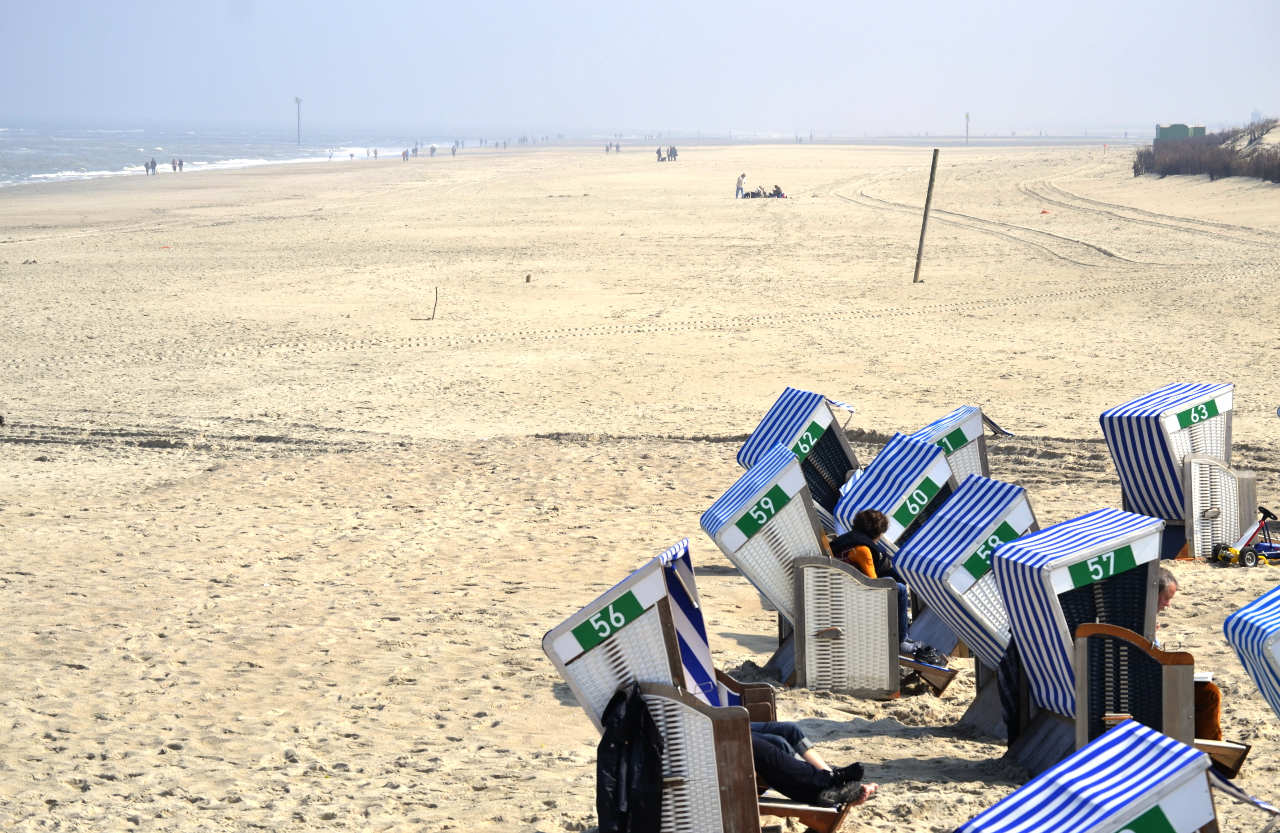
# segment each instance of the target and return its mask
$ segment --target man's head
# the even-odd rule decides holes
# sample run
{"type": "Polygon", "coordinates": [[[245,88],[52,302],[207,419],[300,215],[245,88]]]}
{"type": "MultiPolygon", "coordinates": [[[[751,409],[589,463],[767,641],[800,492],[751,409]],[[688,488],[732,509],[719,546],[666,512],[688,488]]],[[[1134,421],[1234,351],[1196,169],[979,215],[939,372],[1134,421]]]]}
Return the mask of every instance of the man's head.
{"type": "Polygon", "coordinates": [[[1178,590],[1178,584],[1175,576],[1167,568],[1160,568],[1158,576],[1158,587],[1157,610],[1162,611],[1167,607],[1178,590]]]}

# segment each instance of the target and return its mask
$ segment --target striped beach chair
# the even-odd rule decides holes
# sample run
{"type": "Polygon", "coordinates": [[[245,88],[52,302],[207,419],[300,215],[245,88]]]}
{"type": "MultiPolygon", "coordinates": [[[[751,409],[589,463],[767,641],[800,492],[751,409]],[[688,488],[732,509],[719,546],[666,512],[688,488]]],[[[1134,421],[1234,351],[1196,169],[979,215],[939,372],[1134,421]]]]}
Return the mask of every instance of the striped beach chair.
{"type": "Polygon", "coordinates": [[[600,732],[603,710],[617,690],[637,683],[664,740],[662,832],[715,831],[722,833],[760,833],[760,814],[798,818],[816,830],[831,833],[842,821],[850,808],[817,807],[774,797],[757,798],[749,725],[752,720],[773,720],[775,715],[773,689],[765,684],[740,684],[713,669],[687,539],[646,563],[544,636],[543,650],[568,683],[580,705],[600,732]]]}
{"type": "Polygon", "coordinates": [[[988,478],[989,468],[982,410],[976,406],[963,406],[909,435],[913,438],[936,444],[943,450],[956,479],[962,479],[971,473],[988,478]]]}
{"type": "Polygon", "coordinates": [[[727,557],[788,622],[794,623],[796,617],[794,607],[795,592],[793,563],[799,558],[828,554],[820,522],[814,510],[808,486],[799,460],[786,446],[776,445],[744,473],[700,518],[701,527],[727,557]]]}
{"type": "MultiPolygon", "coordinates": [[[[1185,485],[1183,478],[1183,460],[1189,454],[1209,456],[1226,464],[1230,464],[1233,384],[1171,384],[1103,412],[1100,417],[1101,428],[1120,479],[1125,509],[1165,520],[1180,526],[1184,521],[1185,485]]],[[[1163,556],[1172,557],[1184,544],[1185,530],[1170,528],[1165,537],[1163,556]]]]}
{"type": "Polygon", "coordinates": [[[1074,719],[1073,633],[1080,625],[1092,622],[1120,625],[1150,640],[1154,637],[1159,541],[1164,524],[1162,520],[1109,508],[1098,510],[1000,545],[994,552],[994,573],[1010,620],[1011,630],[1028,673],[1032,699],[1040,707],[1074,719]]]}
{"type": "Polygon", "coordinates": [[[870,580],[848,565],[833,560],[812,503],[799,461],[787,447],[777,446],[744,474],[701,518],[701,527],[780,614],[779,647],[764,669],[785,683],[813,688],[837,690],[869,696],[890,696],[898,691],[897,595],[892,580],[870,580]],[[884,639],[866,639],[868,633],[884,633],[884,639]]]}
{"type": "Polygon", "coordinates": [[[1224,633],[1227,641],[1235,651],[1245,669],[1275,714],[1280,718],[1280,584],[1257,599],[1229,615],[1224,622],[1224,633]]]}
{"type": "Polygon", "coordinates": [[[894,556],[896,569],[927,606],[969,649],[976,659],[977,690],[975,700],[961,722],[977,726],[990,734],[1003,735],[1005,730],[995,674],[1004,661],[1011,636],[1010,620],[992,570],[992,555],[997,547],[1039,529],[1024,488],[972,474],[965,478],[953,495],[894,556]]]}
{"type": "Polygon", "coordinates": [[[1001,663],[1011,636],[1010,620],[992,570],[992,555],[997,547],[1039,529],[1025,491],[1022,487],[970,474],[951,497],[896,554],[894,564],[910,586],[966,645],[978,659],[993,669],[1001,663]]]}
{"type": "Polygon", "coordinates": [[[1133,721],[1126,721],[1044,772],[985,811],[959,826],[957,833],[1192,833],[1218,833],[1217,818],[1207,774],[1209,763],[1206,754],[1133,721]]]}
{"type": "Polygon", "coordinates": [[[787,387],[738,452],[737,461],[745,469],[751,468],[778,445],[791,449],[800,461],[814,501],[829,512],[834,508],[842,487],[851,472],[860,468],[856,456],[832,413],[830,404],[851,411],[851,407],[815,393],[787,387]]]}
{"type": "Polygon", "coordinates": [[[1234,470],[1216,458],[1206,455],[1189,454],[1184,459],[1184,481],[1187,485],[1184,514],[1189,553],[1192,557],[1206,559],[1214,555],[1215,545],[1234,544],[1245,532],[1254,528],[1256,523],[1257,489],[1255,472],[1234,470]]]}
{"type": "Polygon", "coordinates": [[[1250,750],[1250,745],[1231,741],[1195,738],[1195,677],[1194,658],[1190,653],[1163,651],[1133,631],[1113,625],[1091,623],[1081,625],[1075,632],[1076,708],[1076,748],[1082,747],[1103,733],[1120,719],[1129,718],[1208,753],[1224,777],[1235,778],[1250,750]]]}
{"type": "MultiPolygon", "coordinates": [[[[693,573],[687,538],[646,563],[544,636],[543,650],[568,683],[577,700],[599,730],[602,712],[617,689],[641,681],[680,687],[710,706],[742,704],[742,692],[732,690],[733,681],[714,669],[693,573]]],[[[746,694],[750,703],[762,698],[772,703],[772,689],[766,685],[757,685],[746,694]]]]}
{"type": "Polygon", "coordinates": [[[888,517],[889,527],[882,538],[894,546],[899,546],[952,494],[957,484],[942,449],[935,444],[901,434],[895,434],[873,460],[848,486],[836,505],[834,514],[842,531],[850,529],[857,512],[867,509],[878,509],[888,517]]]}

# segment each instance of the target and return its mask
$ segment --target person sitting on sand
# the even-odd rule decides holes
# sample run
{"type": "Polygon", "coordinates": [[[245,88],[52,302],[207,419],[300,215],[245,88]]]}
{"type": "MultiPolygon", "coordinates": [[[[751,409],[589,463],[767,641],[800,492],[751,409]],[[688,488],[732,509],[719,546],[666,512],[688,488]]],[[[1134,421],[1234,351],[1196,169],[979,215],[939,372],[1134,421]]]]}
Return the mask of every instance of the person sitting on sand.
{"type": "Polygon", "coordinates": [[[808,803],[826,805],[859,804],[871,797],[878,789],[877,785],[861,783],[864,773],[862,765],[857,763],[835,769],[828,766],[799,727],[793,722],[751,722],[752,750],[756,773],[767,785],[791,799],[808,803]]]}
{"type": "Polygon", "coordinates": [[[852,530],[834,539],[831,543],[832,550],[836,555],[854,566],[870,578],[892,578],[897,584],[899,601],[898,612],[900,651],[909,656],[922,647],[921,643],[911,640],[908,635],[910,599],[907,587],[893,568],[891,557],[878,540],[888,529],[888,518],[880,511],[873,509],[863,509],[855,515],[852,530]]]}

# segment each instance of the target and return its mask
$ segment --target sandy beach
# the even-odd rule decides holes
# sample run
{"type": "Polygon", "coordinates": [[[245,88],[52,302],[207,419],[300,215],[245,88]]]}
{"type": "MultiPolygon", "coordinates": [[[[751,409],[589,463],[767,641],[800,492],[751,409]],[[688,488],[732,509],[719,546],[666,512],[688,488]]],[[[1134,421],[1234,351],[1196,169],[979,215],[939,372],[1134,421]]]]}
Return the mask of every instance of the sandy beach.
{"type": "MultiPolygon", "coordinates": [[[[540,648],[541,635],[647,559],[688,536],[717,663],[728,670],[766,661],[774,645],[774,615],[698,527],[698,516],[739,476],[735,452],[787,384],[857,405],[848,428],[864,461],[895,431],[911,431],[963,404],[977,404],[1016,436],[990,440],[992,476],[1025,486],[1042,526],[1120,502],[1119,484],[1097,424],[1100,411],[1171,382],[1235,382],[1234,466],[1257,471],[1259,501],[1280,511],[1279,339],[1280,187],[1250,180],[1132,177],[1132,149],[1097,146],[942,149],[920,284],[911,283],[930,158],[929,148],[790,146],[681,147],[678,163],[655,164],[653,148],[480,151],[427,159],[319,163],[0,189],[0,726],[0,829],[8,831],[587,831],[595,825],[595,731],[540,648]],[[789,199],[733,200],[733,180],[744,171],[748,186],[780,184],[789,199]]],[[[861,760],[881,790],[844,829],[946,832],[1016,788],[1025,775],[1000,759],[1003,744],[954,727],[973,695],[971,660],[947,693],[880,702],[800,689],[779,692],[779,717],[799,721],[835,764],[861,760]]],[[[1280,727],[1221,634],[1224,617],[1277,584],[1280,568],[1228,569],[1183,561],[1172,566],[1183,590],[1163,616],[1162,642],[1193,654],[1224,690],[1224,735],[1254,745],[1238,784],[1277,801],[1280,727]]],[[[1222,831],[1260,830],[1267,816],[1219,797],[1222,831]]]]}

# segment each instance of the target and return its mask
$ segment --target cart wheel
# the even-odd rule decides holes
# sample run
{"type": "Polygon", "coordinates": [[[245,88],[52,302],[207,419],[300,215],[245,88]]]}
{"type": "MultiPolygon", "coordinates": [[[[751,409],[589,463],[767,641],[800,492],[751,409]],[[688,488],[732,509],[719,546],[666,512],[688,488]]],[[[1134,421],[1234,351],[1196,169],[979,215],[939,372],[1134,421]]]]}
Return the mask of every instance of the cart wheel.
{"type": "Polygon", "coordinates": [[[1251,547],[1247,547],[1240,552],[1240,563],[1246,567],[1254,567],[1258,565],[1259,561],[1259,557],[1256,551],[1251,547]]]}
{"type": "Polygon", "coordinates": [[[1210,560],[1213,561],[1219,561],[1223,560],[1222,556],[1223,552],[1227,547],[1228,545],[1221,543],[1216,543],[1212,545],[1210,560]]]}

